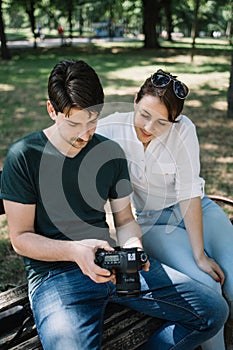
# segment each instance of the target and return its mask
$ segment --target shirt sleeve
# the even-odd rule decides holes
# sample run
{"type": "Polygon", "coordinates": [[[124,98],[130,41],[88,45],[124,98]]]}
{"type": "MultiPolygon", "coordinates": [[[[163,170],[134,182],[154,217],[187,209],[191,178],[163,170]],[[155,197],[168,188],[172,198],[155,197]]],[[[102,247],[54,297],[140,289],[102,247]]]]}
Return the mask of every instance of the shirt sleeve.
{"type": "Polygon", "coordinates": [[[127,196],[131,194],[133,190],[131,185],[130,180],[127,163],[126,159],[121,159],[119,160],[118,161],[118,170],[116,174],[114,183],[110,190],[109,194],[109,198],[113,199],[122,198],[127,196]]]}
{"type": "Polygon", "coordinates": [[[178,145],[176,155],[176,180],[175,187],[178,201],[184,200],[200,196],[200,197],[204,197],[204,180],[200,176],[200,157],[199,144],[196,132],[196,128],[192,122],[184,127],[178,135],[177,141],[178,145]]]}
{"type": "MultiPolygon", "coordinates": [[[[108,169],[107,172],[112,180],[108,191],[108,197],[112,199],[122,198],[127,196],[131,194],[133,190],[130,180],[127,161],[123,150],[120,145],[115,142],[111,140],[107,140],[104,144],[105,144],[105,154],[109,153],[108,161],[104,164],[103,169],[108,169]]],[[[99,175],[101,177],[101,171],[99,175]]]]}
{"type": "Polygon", "coordinates": [[[107,117],[103,117],[99,119],[97,124],[96,133],[106,137],[112,140],[114,139],[114,137],[112,127],[113,120],[117,121],[115,115],[117,114],[114,114],[107,117]]]}
{"type": "Polygon", "coordinates": [[[36,204],[36,197],[34,189],[30,178],[26,161],[24,156],[17,146],[16,144],[9,149],[8,154],[4,163],[3,169],[1,177],[1,181],[0,198],[24,204],[36,204]]]}

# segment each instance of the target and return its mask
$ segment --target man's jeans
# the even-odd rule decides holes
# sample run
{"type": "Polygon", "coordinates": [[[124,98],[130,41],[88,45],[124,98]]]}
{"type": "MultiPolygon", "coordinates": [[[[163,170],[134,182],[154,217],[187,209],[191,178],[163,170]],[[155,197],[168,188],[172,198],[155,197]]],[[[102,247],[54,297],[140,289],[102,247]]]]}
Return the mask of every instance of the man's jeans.
{"type": "Polygon", "coordinates": [[[149,272],[141,271],[141,287],[144,291],[150,288],[151,292],[145,292],[139,297],[117,297],[115,285],[111,282],[97,284],[81,272],[79,268],[73,265],[69,268],[54,270],[31,292],[30,298],[37,328],[44,350],[91,350],[100,349],[101,344],[102,324],[106,304],[110,301],[127,306],[152,316],[168,320],[151,338],[149,342],[145,345],[145,349],[162,350],[170,349],[191,350],[218,332],[226,320],[228,313],[227,304],[220,294],[180,273],[152,259],[149,272]]]}

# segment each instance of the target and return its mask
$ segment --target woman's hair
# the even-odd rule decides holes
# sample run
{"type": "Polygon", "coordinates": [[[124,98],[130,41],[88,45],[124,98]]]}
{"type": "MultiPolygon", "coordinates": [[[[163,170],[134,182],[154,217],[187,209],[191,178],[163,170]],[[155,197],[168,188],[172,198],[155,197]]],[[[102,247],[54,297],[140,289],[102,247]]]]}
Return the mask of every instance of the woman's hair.
{"type": "Polygon", "coordinates": [[[170,73],[159,70],[158,72],[162,72],[171,77],[171,81],[164,87],[157,87],[153,84],[152,79],[151,77],[147,78],[146,80],[141,87],[138,93],[137,94],[135,101],[137,103],[144,97],[142,96],[149,95],[154,96],[159,98],[161,102],[165,105],[168,111],[168,120],[171,122],[177,122],[176,119],[181,113],[183,109],[184,103],[184,99],[178,98],[174,92],[173,87],[173,82],[175,78],[176,80],[176,76],[172,76],[170,73]]]}
{"type": "Polygon", "coordinates": [[[48,82],[48,96],[54,108],[56,113],[60,112],[64,113],[65,112],[68,117],[71,108],[86,109],[100,113],[103,107],[104,97],[103,89],[99,79],[95,71],[88,64],[81,60],[63,60],[54,67],[50,75],[48,82]]]}

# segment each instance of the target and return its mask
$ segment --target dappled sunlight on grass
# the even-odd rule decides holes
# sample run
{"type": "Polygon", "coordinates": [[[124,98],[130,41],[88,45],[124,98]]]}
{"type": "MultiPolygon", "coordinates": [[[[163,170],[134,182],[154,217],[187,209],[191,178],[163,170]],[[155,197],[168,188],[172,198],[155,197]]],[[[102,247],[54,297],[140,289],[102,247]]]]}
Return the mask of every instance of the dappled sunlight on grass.
{"type": "Polygon", "coordinates": [[[226,112],[227,110],[227,101],[216,101],[211,104],[211,105],[213,109],[216,109],[221,110],[226,112]]]}
{"type": "Polygon", "coordinates": [[[190,97],[186,102],[186,106],[195,107],[199,107],[201,106],[201,102],[200,100],[196,100],[192,99],[190,101],[190,97]]]}
{"type": "Polygon", "coordinates": [[[3,91],[13,91],[15,89],[14,85],[6,84],[0,84],[0,92],[3,91]]]}
{"type": "MultiPolygon", "coordinates": [[[[226,119],[227,101],[227,91],[229,83],[231,55],[232,50],[226,41],[218,40],[198,39],[194,59],[192,63],[190,53],[191,41],[184,37],[181,41],[171,43],[161,42],[161,49],[146,50],[142,48],[142,42],[106,42],[94,41],[77,47],[53,48],[24,49],[12,50],[12,60],[5,62],[0,62],[0,74],[1,78],[0,93],[1,114],[0,119],[0,167],[2,167],[8,149],[11,143],[29,133],[46,127],[52,123],[46,111],[47,89],[47,82],[49,74],[54,65],[61,60],[67,58],[82,59],[92,66],[98,74],[104,87],[106,104],[110,106],[110,113],[119,108],[120,104],[132,108],[134,96],[143,82],[148,77],[156,70],[160,68],[170,72],[186,83],[190,89],[190,93],[185,104],[184,113],[195,123],[200,143],[201,175],[206,179],[206,193],[211,194],[225,195],[233,198],[233,146],[232,142],[233,126],[233,120],[226,119]]],[[[0,241],[3,241],[2,248],[0,243],[0,256],[1,268],[0,289],[6,287],[4,279],[13,280],[17,270],[17,283],[24,279],[22,261],[13,251],[10,245],[5,216],[0,219],[0,241]]]]}
{"type": "Polygon", "coordinates": [[[229,163],[217,162],[220,157],[229,157],[232,152],[232,122],[226,119],[226,111],[227,105],[226,98],[229,81],[230,71],[231,52],[226,41],[198,40],[198,46],[192,63],[188,46],[191,42],[183,37],[178,48],[178,42],[170,43],[168,48],[164,47],[169,44],[161,41],[161,49],[144,50],[141,42],[126,42],[98,41],[75,47],[66,47],[62,51],[58,48],[46,48],[14,50],[12,60],[0,65],[0,73],[3,84],[0,85],[0,100],[1,106],[0,133],[1,137],[0,158],[0,166],[2,166],[8,147],[12,142],[30,132],[44,128],[50,123],[46,110],[47,88],[47,82],[48,76],[53,66],[62,59],[69,58],[82,59],[95,68],[102,82],[106,97],[104,101],[114,103],[124,102],[132,103],[135,94],[144,80],[160,67],[176,75],[189,86],[190,92],[185,105],[184,111],[191,119],[196,124],[201,146],[202,173],[207,176],[207,189],[233,196],[232,188],[225,186],[226,163],[229,170],[229,163]],[[210,144],[216,146],[211,148],[210,144]]]}

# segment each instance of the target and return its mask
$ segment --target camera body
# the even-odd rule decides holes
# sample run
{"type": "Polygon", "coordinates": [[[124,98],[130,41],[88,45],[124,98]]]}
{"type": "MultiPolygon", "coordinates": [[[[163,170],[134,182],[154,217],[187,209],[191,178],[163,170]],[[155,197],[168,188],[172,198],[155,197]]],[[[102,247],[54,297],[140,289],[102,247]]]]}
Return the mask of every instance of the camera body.
{"type": "Polygon", "coordinates": [[[96,253],[95,263],[99,266],[106,269],[110,271],[114,270],[116,274],[116,291],[119,296],[135,296],[139,295],[140,291],[140,279],[139,272],[148,260],[148,255],[142,250],[138,248],[128,248],[114,247],[115,251],[106,251],[103,249],[98,249],[96,253]]]}

